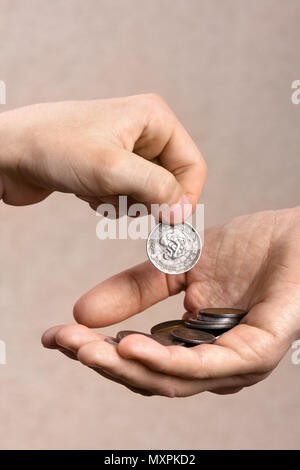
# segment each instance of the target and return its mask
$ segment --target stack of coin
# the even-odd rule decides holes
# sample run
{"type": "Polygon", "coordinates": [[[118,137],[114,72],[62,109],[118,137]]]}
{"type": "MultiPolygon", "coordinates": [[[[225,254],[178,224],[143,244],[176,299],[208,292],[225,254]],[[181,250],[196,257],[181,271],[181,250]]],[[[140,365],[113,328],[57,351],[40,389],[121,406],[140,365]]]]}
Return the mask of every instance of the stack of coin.
{"type": "MultiPolygon", "coordinates": [[[[151,334],[141,333],[134,331],[122,331],[118,333],[117,338],[118,343],[125,336],[135,333],[145,335],[166,346],[172,345],[191,346],[204,343],[212,343],[221,335],[238,324],[241,319],[247,312],[239,309],[221,308],[208,308],[200,310],[196,316],[192,314],[184,320],[175,320],[161,323],[152,327],[151,334]]],[[[147,243],[147,254],[152,264],[161,271],[167,274],[177,274],[186,272],[192,269],[199,260],[202,249],[202,243],[199,235],[193,226],[186,222],[173,226],[162,223],[157,224],[148,236],[147,243]]]]}
{"type": "Polygon", "coordinates": [[[151,334],[128,330],[124,331],[120,331],[117,335],[118,342],[126,336],[133,334],[141,334],[154,340],[165,346],[174,345],[178,345],[188,347],[206,343],[212,343],[222,334],[237,325],[241,319],[247,313],[246,310],[225,308],[208,308],[200,310],[196,318],[192,314],[185,320],[173,320],[157,324],[151,328],[151,334]]]}
{"type": "Polygon", "coordinates": [[[125,337],[129,335],[135,334],[139,334],[150,338],[156,341],[165,346],[167,346],[175,344],[180,345],[184,345],[183,341],[178,341],[174,338],[167,332],[162,332],[158,334],[148,334],[141,332],[129,330],[122,330],[124,331],[120,331],[117,335],[117,340],[118,342],[125,337]]]}
{"type": "Polygon", "coordinates": [[[196,318],[192,315],[186,319],[185,324],[188,328],[198,329],[210,332],[216,336],[218,336],[223,333],[236,326],[247,312],[244,310],[239,309],[223,308],[208,308],[200,310],[196,318]]]}

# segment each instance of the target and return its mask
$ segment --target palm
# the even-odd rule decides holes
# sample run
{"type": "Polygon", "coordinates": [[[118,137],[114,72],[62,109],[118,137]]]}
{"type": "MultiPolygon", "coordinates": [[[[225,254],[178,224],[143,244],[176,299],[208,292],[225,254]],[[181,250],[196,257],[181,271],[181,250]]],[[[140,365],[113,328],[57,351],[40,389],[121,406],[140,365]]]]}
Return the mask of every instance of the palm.
{"type": "Polygon", "coordinates": [[[123,339],[116,350],[107,349],[110,345],[103,344],[103,338],[86,329],[79,331],[77,326],[49,330],[44,339],[44,344],[49,347],[60,345],[75,352],[84,364],[96,367],[127,386],[169,396],[187,396],[207,389],[221,393],[230,393],[260,380],[270,373],[283,356],[293,340],[300,336],[300,266],[299,262],[300,208],[288,210],[260,213],[235,219],[227,224],[206,231],[203,252],[197,266],[186,274],[174,276],[167,276],[159,272],[148,262],[133,268],[103,282],[79,300],[75,307],[75,316],[79,323],[92,327],[104,326],[118,322],[143,310],[149,306],[181,291],[186,290],[184,305],[189,312],[196,311],[201,307],[214,306],[242,307],[249,311],[238,326],[223,335],[212,345],[201,345],[191,349],[174,346],[167,348],[142,336],[137,337],[129,336],[123,339]]]}
{"type": "Polygon", "coordinates": [[[264,301],[268,295],[274,294],[275,296],[284,284],[300,285],[300,268],[296,253],[299,236],[299,222],[300,212],[298,208],[296,218],[291,216],[291,211],[273,212],[266,212],[237,218],[222,226],[210,229],[205,234],[205,248],[201,259],[197,266],[187,274],[185,306],[190,312],[203,304],[211,306],[238,306],[249,309],[259,302],[264,301]]]}
{"type": "Polygon", "coordinates": [[[273,212],[267,212],[238,218],[222,226],[210,229],[205,232],[204,249],[201,259],[194,269],[187,273],[186,280],[186,291],[185,306],[187,310],[192,311],[199,308],[201,304],[209,306],[237,306],[248,309],[253,303],[259,299],[258,285],[262,287],[260,282],[264,275],[268,254],[272,247],[275,224],[275,217],[273,212]]]}

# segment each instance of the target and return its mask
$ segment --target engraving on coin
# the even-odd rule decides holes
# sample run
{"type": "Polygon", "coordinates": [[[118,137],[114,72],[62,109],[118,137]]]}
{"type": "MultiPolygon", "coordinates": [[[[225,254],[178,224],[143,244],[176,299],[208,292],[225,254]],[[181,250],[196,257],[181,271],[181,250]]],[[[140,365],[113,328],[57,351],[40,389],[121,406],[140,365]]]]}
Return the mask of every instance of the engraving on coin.
{"type": "Polygon", "coordinates": [[[198,233],[190,224],[186,223],[172,226],[166,224],[160,223],[152,230],[147,239],[147,253],[150,260],[155,267],[161,271],[168,274],[176,274],[183,273],[189,270],[196,264],[200,257],[202,248],[201,240],[198,233]]]}

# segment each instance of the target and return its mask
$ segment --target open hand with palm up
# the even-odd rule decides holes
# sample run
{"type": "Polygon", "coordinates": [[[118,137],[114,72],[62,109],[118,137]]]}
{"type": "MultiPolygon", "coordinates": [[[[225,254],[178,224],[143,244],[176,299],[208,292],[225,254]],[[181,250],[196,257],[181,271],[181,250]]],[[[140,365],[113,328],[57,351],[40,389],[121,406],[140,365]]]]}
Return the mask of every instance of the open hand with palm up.
{"type": "Polygon", "coordinates": [[[146,262],[114,276],[98,285],[80,299],[74,307],[75,318],[79,324],[53,327],[43,335],[43,343],[46,348],[58,349],[108,378],[144,395],[161,395],[169,397],[181,397],[209,391],[221,394],[237,392],[244,387],[252,385],[268,376],[277,365],[294,340],[300,337],[300,206],[292,209],[263,212],[237,218],[223,225],[208,229],[205,233],[204,247],[200,260],[192,270],[182,275],[165,275],[146,262]],[[135,335],[126,336],[116,347],[103,340],[108,336],[99,334],[90,329],[102,327],[117,323],[148,308],[157,302],[185,290],[184,308],[188,312],[196,312],[202,307],[235,307],[245,309],[249,312],[236,327],[220,336],[213,344],[204,344],[190,348],[179,346],[163,346],[147,337],[135,335]]]}

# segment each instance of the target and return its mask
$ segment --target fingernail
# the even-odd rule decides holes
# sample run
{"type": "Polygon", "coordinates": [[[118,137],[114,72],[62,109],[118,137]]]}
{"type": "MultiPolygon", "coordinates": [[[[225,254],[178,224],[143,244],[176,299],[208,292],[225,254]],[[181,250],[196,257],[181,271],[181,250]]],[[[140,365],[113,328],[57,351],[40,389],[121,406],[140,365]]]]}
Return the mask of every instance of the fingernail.
{"type": "Polygon", "coordinates": [[[191,215],[192,211],[192,205],[186,195],[183,195],[178,203],[171,206],[170,209],[170,222],[173,224],[181,223],[185,220],[191,215]]]}
{"type": "Polygon", "coordinates": [[[170,206],[165,203],[161,204],[156,207],[152,207],[152,213],[156,219],[160,220],[166,224],[176,224],[181,223],[185,220],[191,215],[192,211],[192,205],[187,196],[183,195],[179,201],[179,202],[170,206]]]}

